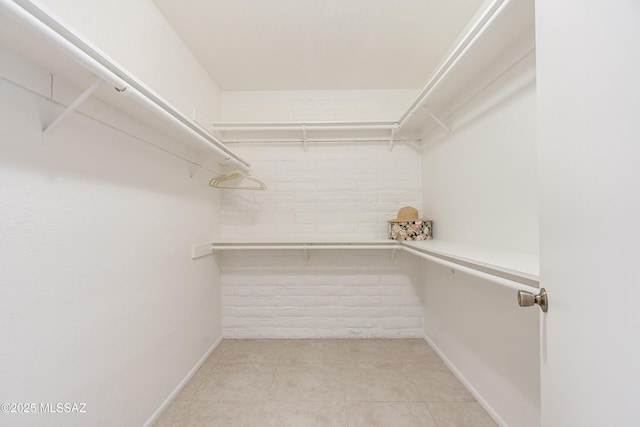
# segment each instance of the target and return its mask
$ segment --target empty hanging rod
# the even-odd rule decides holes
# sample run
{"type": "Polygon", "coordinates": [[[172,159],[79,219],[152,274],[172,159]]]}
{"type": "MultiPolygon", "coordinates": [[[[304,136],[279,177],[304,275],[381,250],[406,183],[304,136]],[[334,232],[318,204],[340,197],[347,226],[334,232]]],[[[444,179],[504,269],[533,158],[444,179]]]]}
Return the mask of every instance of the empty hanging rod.
{"type": "Polygon", "coordinates": [[[231,122],[213,122],[212,125],[217,127],[242,126],[300,126],[304,125],[311,126],[338,126],[361,125],[365,126],[368,125],[392,125],[397,122],[393,120],[315,120],[313,121],[281,121],[231,122]]]}
{"type": "Polygon", "coordinates": [[[357,244],[337,244],[333,245],[325,244],[320,245],[308,244],[271,245],[253,245],[251,244],[234,246],[220,245],[212,244],[212,250],[265,250],[269,249],[286,250],[338,250],[342,249],[351,250],[380,250],[399,249],[394,245],[389,245],[379,244],[375,245],[357,244]]]}
{"type": "Polygon", "coordinates": [[[251,165],[231,151],[220,141],[212,135],[194,124],[188,118],[130,74],[104,53],[66,25],[58,18],[54,17],[51,12],[29,0],[0,0],[0,7],[27,26],[31,28],[60,48],[97,76],[113,85],[118,92],[129,95],[148,108],[176,125],[208,148],[214,151],[224,158],[231,161],[244,169],[248,169],[251,165]]]}
{"type": "Polygon", "coordinates": [[[390,152],[393,150],[394,144],[394,139],[395,135],[398,130],[398,124],[394,124],[396,125],[392,128],[391,133],[389,140],[389,144],[388,149],[390,152]]]}
{"type": "Polygon", "coordinates": [[[540,290],[533,286],[528,285],[473,268],[454,262],[443,259],[406,246],[402,246],[402,250],[419,257],[440,264],[453,270],[462,272],[497,284],[512,289],[536,293],[540,290]]]}
{"type": "Polygon", "coordinates": [[[307,142],[307,132],[306,125],[302,125],[303,139],[303,148],[306,153],[308,149],[307,142]]]}
{"type": "Polygon", "coordinates": [[[512,0],[494,0],[482,15],[476,22],[433,75],[418,95],[410,107],[402,116],[399,121],[399,125],[400,129],[404,126],[425,102],[438,85],[445,80],[466,55],[475,44],[507,7],[512,0]]]}
{"type": "Polygon", "coordinates": [[[392,240],[376,240],[378,241],[330,242],[269,242],[259,243],[255,242],[237,243],[211,243],[211,249],[216,250],[249,250],[290,249],[294,250],[307,248],[305,249],[390,249],[399,248],[399,242],[392,240]]]}
{"type": "Polygon", "coordinates": [[[336,130],[387,130],[396,128],[396,123],[384,124],[360,124],[356,123],[346,124],[341,124],[340,122],[321,124],[310,123],[294,124],[275,124],[271,125],[265,124],[239,124],[229,125],[213,124],[215,130],[224,132],[227,131],[298,131],[320,131],[325,130],[329,131],[336,130]]]}
{"type": "Polygon", "coordinates": [[[489,267],[481,262],[475,262],[470,259],[457,258],[454,253],[447,255],[442,254],[446,259],[432,254],[426,249],[409,247],[406,243],[416,243],[391,240],[384,240],[375,242],[355,242],[351,243],[341,242],[330,242],[322,243],[318,242],[296,243],[215,243],[193,246],[194,258],[210,254],[214,251],[269,250],[326,250],[394,250],[393,257],[397,251],[403,251],[415,256],[440,264],[453,270],[462,272],[494,283],[511,289],[537,293],[539,289],[535,285],[539,285],[539,280],[535,277],[528,274],[509,273],[505,271],[489,267]]]}
{"type": "MultiPolygon", "coordinates": [[[[332,138],[307,138],[307,143],[358,143],[383,143],[388,145],[390,141],[388,137],[354,137],[332,138]]],[[[258,143],[299,144],[301,139],[286,138],[270,139],[237,139],[229,138],[224,140],[226,144],[258,143]]],[[[418,143],[422,141],[420,138],[394,138],[394,144],[399,142],[406,143],[418,143]]]]}

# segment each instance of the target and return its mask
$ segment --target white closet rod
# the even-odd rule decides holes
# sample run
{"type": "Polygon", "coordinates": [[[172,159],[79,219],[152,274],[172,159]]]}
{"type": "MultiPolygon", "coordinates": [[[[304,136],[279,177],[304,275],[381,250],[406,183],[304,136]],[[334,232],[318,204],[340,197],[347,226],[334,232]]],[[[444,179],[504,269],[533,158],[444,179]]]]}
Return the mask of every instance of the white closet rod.
{"type": "MultiPolygon", "coordinates": [[[[388,144],[390,140],[389,137],[382,137],[366,138],[368,137],[354,138],[345,137],[341,138],[307,138],[307,143],[364,143],[368,142],[388,144]]],[[[225,139],[226,144],[257,143],[288,143],[292,144],[296,143],[300,144],[300,139],[284,139],[225,139]]],[[[417,138],[403,138],[399,139],[395,138],[394,143],[410,143],[421,142],[421,139],[417,138]]]]}
{"type": "Polygon", "coordinates": [[[473,46],[490,27],[493,23],[507,7],[511,0],[494,0],[493,2],[476,22],[433,75],[419,94],[407,111],[403,114],[398,123],[400,130],[410,119],[424,105],[431,94],[440,83],[445,80],[448,76],[462,60],[473,46]]]}
{"type": "Polygon", "coordinates": [[[359,126],[374,125],[388,125],[393,126],[396,122],[393,120],[314,120],[312,121],[266,121],[244,122],[211,122],[213,126],[227,127],[232,126],[300,126],[304,125],[311,126],[322,126],[326,125],[331,126],[338,126],[342,125],[346,126],[353,125],[359,126]]]}
{"type": "MultiPolygon", "coordinates": [[[[108,128],[139,142],[143,143],[193,166],[199,167],[201,169],[206,169],[212,173],[221,174],[221,170],[216,170],[209,167],[205,164],[201,164],[179,154],[169,150],[157,144],[125,130],[121,128],[116,127],[111,124],[86,113],[79,111],[76,113],[92,121],[108,128]]],[[[23,85],[17,82],[4,77],[0,77],[1,80],[21,89],[42,100],[63,108],[65,107],[65,105],[46,96],[41,93],[23,85]]]]}
{"type": "Polygon", "coordinates": [[[275,131],[334,130],[391,130],[396,129],[397,134],[425,103],[433,92],[449,75],[466,56],[471,49],[488,29],[489,29],[511,2],[511,0],[494,0],[455,47],[450,54],[432,76],[411,105],[398,121],[372,122],[338,122],[274,123],[265,122],[259,123],[213,123],[214,129],[218,131],[275,131]]]}
{"type": "Polygon", "coordinates": [[[64,25],[49,12],[27,0],[0,0],[0,7],[20,21],[40,34],[77,60],[81,64],[99,77],[113,85],[117,91],[130,96],[157,114],[178,126],[198,141],[224,158],[238,165],[243,169],[250,169],[250,164],[228,149],[222,142],[203,130],[169,104],[124,70],[106,55],[79,35],[64,25]]]}
{"type": "Polygon", "coordinates": [[[250,245],[234,247],[235,246],[219,246],[214,244],[211,250],[262,250],[267,249],[290,250],[339,250],[343,249],[350,250],[363,250],[361,249],[370,250],[399,250],[402,248],[392,245],[359,245],[355,244],[351,245],[298,245],[294,244],[290,245],[275,245],[271,246],[259,245],[250,245]]]}
{"type": "Polygon", "coordinates": [[[514,290],[521,290],[538,294],[539,288],[529,285],[495,274],[477,269],[457,262],[444,259],[407,246],[401,241],[388,240],[383,242],[364,244],[366,243],[298,243],[268,244],[247,243],[219,244],[213,243],[195,246],[191,257],[196,258],[210,254],[216,251],[269,250],[318,250],[365,250],[369,249],[380,250],[406,251],[411,254],[444,266],[453,270],[462,272],[514,290]]]}
{"type": "Polygon", "coordinates": [[[355,122],[348,123],[344,122],[336,122],[324,124],[310,123],[273,125],[246,123],[234,125],[217,124],[213,124],[215,131],[296,131],[303,132],[304,130],[309,131],[334,130],[390,130],[396,127],[396,123],[380,124],[359,124],[355,122]]]}
{"type": "Polygon", "coordinates": [[[449,268],[486,280],[511,289],[527,291],[536,294],[540,291],[538,288],[521,283],[478,270],[456,263],[442,259],[402,245],[401,249],[414,255],[442,265],[449,268]]]}

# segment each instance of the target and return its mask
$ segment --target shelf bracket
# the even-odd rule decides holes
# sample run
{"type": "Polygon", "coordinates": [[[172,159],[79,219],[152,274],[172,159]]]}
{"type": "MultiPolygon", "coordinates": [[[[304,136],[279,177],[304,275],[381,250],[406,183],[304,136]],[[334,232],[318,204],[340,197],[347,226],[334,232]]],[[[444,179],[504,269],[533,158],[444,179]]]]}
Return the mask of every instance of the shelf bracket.
{"type": "Polygon", "coordinates": [[[205,243],[203,244],[199,244],[192,246],[191,258],[195,260],[196,259],[204,257],[213,254],[213,244],[211,243],[205,243]]]}
{"type": "Polygon", "coordinates": [[[425,107],[425,110],[430,117],[445,131],[445,133],[449,134],[451,133],[451,129],[443,122],[434,115],[430,110],[425,107]]]}
{"type": "Polygon", "coordinates": [[[396,122],[393,128],[392,127],[389,143],[389,147],[388,149],[390,153],[393,149],[394,145],[394,138],[399,128],[398,122],[397,124],[396,122]]]}
{"type": "Polygon", "coordinates": [[[80,105],[83,102],[95,92],[95,91],[103,81],[102,79],[99,79],[88,88],[72,103],[51,123],[43,129],[43,134],[48,134],[52,132],[66,117],[77,109],[80,105]]]}
{"type": "Polygon", "coordinates": [[[398,252],[399,252],[401,248],[399,247],[395,248],[394,248],[391,255],[391,260],[392,264],[394,263],[398,252]]]}
{"type": "Polygon", "coordinates": [[[207,162],[198,169],[195,173],[191,174],[191,179],[192,179],[209,165],[209,163],[217,156],[212,156],[207,162]]]}
{"type": "Polygon", "coordinates": [[[303,140],[303,146],[304,152],[306,152],[308,151],[307,142],[307,132],[306,125],[303,124],[302,126],[303,140]]]}

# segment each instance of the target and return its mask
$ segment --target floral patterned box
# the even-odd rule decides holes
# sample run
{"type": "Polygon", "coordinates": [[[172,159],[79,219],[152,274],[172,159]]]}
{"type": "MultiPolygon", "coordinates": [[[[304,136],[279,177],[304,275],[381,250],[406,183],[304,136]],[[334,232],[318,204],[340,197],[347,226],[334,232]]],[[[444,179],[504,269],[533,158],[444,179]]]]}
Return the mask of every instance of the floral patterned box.
{"type": "Polygon", "coordinates": [[[417,241],[430,240],[432,239],[432,220],[416,220],[412,221],[388,221],[388,233],[389,239],[398,240],[413,240],[417,241]]]}

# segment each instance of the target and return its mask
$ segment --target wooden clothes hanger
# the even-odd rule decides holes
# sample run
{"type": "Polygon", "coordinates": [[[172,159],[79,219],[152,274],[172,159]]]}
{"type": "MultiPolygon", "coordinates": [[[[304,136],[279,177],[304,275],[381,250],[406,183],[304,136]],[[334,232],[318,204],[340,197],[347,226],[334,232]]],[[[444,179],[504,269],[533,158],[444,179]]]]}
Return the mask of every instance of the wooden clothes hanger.
{"type": "Polygon", "coordinates": [[[266,190],[266,185],[261,181],[255,178],[249,176],[241,171],[235,171],[230,174],[221,176],[211,179],[209,184],[212,188],[225,189],[252,190],[266,190]],[[258,185],[252,186],[248,186],[234,185],[224,184],[225,182],[235,180],[239,178],[251,181],[258,185]]]}

